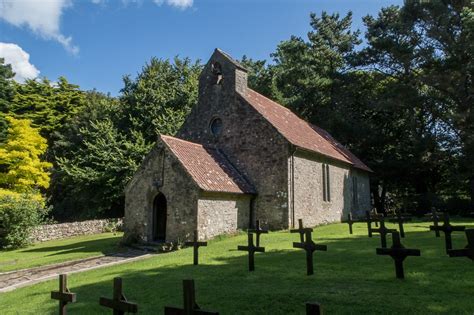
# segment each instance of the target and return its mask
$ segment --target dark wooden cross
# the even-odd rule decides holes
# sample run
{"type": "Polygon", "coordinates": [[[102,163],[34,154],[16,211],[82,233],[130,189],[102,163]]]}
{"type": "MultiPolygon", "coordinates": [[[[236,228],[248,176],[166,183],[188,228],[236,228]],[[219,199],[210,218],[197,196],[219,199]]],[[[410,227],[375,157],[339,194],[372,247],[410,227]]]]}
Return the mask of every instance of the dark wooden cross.
{"type": "Polygon", "coordinates": [[[312,231],[306,230],[305,233],[305,241],[300,243],[294,242],[292,247],[297,248],[304,249],[306,252],[307,271],[307,275],[311,275],[314,274],[313,267],[313,252],[317,250],[323,251],[327,251],[327,246],[325,245],[319,245],[314,243],[312,239],[312,231]]]}
{"type": "Polygon", "coordinates": [[[307,302],[306,305],[306,315],[321,315],[323,314],[321,305],[318,303],[311,302],[307,302]]]}
{"type": "Polygon", "coordinates": [[[368,237],[372,237],[372,220],[371,213],[368,211],[366,211],[366,219],[368,231],[368,237]]]}
{"type": "Polygon", "coordinates": [[[113,309],[113,315],[123,315],[127,312],[128,313],[138,313],[138,305],[135,303],[129,302],[126,298],[123,293],[122,286],[122,278],[117,277],[114,278],[113,291],[113,298],[111,299],[103,297],[100,298],[99,303],[102,306],[113,309]]]}
{"type": "Polygon", "coordinates": [[[51,299],[58,300],[59,300],[59,315],[63,315],[67,314],[67,304],[70,303],[75,303],[76,301],[76,293],[71,293],[67,286],[67,276],[66,274],[62,274],[60,275],[59,276],[59,291],[52,291],[51,294],[51,299]]]}
{"type": "Polygon", "coordinates": [[[214,314],[218,315],[220,313],[209,311],[201,310],[197,304],[195,297],[195,293],[194,280],[183,280],[183,287],[184,307],[182,308],[171,307],[165,306],[164,313],[166,315],[208,315],[214,314]]]}
{"type": "Polygon", "coordinates": [[[440,232],[438,228],[440,215],[441,213],[438,212],[434,209],[432,209],[431,213],[427,214],[433,221],[433,225],[435,228],[435,235],[436,237],[440,237],[440,232]]]}
{"type": "Polygon", "coordinates": [[[404,274],[403,261],[409,256],[421,256],[421,251],[417,249],[407,249],[401,244],[399,232],[392,232],[392,241],[393,243],[391,248],[376,248],[376,255],[387,255],[391,256],[395,263],[396,277],[400,279],[404,279],[404,274]]]}
{"type": "Polygon", "coordinates": [[[404,227],[404,223],[411,221],[412,219],[411,217],[404,215],[400,212],[397,212],[394,218],[389,219],[389,222],[394,223],[398,223],[400,234],[400,235],[403,239],[405,236],[404,227]]]}
{"type": "Polygon", "coordinates": [[[350,234],[353,234],[353,224],[358,221],[355,221],[353,220],[352,213],[350,213],[348,214],[348,218],[347,222],[349,226],[349,230],[350,234]]]}
{"type": "Polygon", "coordinates": [[[464,249],[452,249],[448,251],[449,256],[452,257],[466,257],[470,259],[474,262],[474,229],[466,229],[465,231],[468,243],[464,249]]]}
{"type": "Polygon", "coordinates": [[[381,219],[380,222],[380,227],[376,229],[375,228],[371,228],[372,233],[379,233],[381,237],[381,246],[382,248],[386,248],[387,247],[386,236],[388,233],[392,233],[397,231],[394,229],[390,229],[386,228],[384,219],[381,219]]]}
{"type": "Polygon", "coordinates": [[[248,245],[246,246],[238,246],[238,250],[247,251],[248,251],[249,269],[249,271],[253,271],[255,270],[254,257],[255,252],[265,252],[265,248],[263,247],[254,246],[253,239],[253,233],[248,232],[248,245]]]}
{"type": "Polygon", "coordinates": [[[444,214],[443,222],[444,221],[442,226],[430,226],[430,230],[439,231],[443,231],[445,236],[445,243],[446,252],[447,254],[450,249],[452,249],[452,238],[451,236],[452,232],[459,231],[463,231],[465,230],[465,226],[454,226],[450,224],[449,215],[446,211],[444,214]]]}
{"type": "Polygon", "coordinates": [[[311,228],[304,228],[303,225],[303,221],[302,219],[298,219],[298,229],[294,229],[290,230],[290,233],[299,233],[300,235],[300,242],[303,243],[305,242],[304,237],[306,232],[308,231],[312,232],[314,230],[311,228]]]}
{"type": "Polygon", "coordinates": [[[193,263],[194,265],[198,265],[198,261],[199,249],[200,246],[207,246],[207,242],[199,242],[198,239],[198,232],[196,229],[194,232],[194,237],[192,242],[185,242],[185,245],[188,246],[193,246],[193,263]]]}
{"type": "Polygon", "coordinates": [[[260,220],[256,220],[256,225],[255,229],[249,229],[248,232],[255,233],[256,235],[256,246],[259,247],[260,245],[260,235],[263,234],[267,234],[268,232],[268,230],[266,229],[262,229],[260,225],[260,220]]]}

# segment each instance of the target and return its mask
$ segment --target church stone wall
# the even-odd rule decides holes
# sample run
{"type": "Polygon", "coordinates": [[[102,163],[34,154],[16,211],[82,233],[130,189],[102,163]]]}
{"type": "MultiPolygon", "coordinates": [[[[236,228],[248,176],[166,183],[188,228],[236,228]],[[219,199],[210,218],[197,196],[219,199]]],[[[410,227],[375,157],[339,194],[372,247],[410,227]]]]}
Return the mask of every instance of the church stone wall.
{"type": "Polygon", "coordinates": [[[360,217],[365,218],[365,212],[371,210],[370,185],[370,181],[368,173],[354,168],[351,172],[351,176],[357,178],[356,182],[357,186],[356,192],[358,196],[353,200],[355,201],[352,209],[352,213],[354,217],[360,217]]]}
{"type": "MultiPolygon", "coordinates": [[[[313,226],[335,222],[340,222],[353,208],[353,181],[351,175],[351,171],[349,166],[311,153],[296,151],[294,157],[289,159],[289,173],[293,178],[293,186],[291,181],[289,182],[290,198],[290,207],[294,208],[294,214],[295,222],[302,217],[305,226],[313,226]],[[323,183],[322,164],[325,163],[329,165],[330,183],[330,201],[324,201],[323,196],[323,183]],[[294,169],[294,175],[290,174],[294,169]]],[[[360,171],[358,183],[363,186],[368,182],[368,176],[364,176],[360,171]]],[[[364,205],[367,199],[361,195],[368,195],[368,192],[360,191],[360,199],[364,205]]],[[[293,214],[290,210],[290,219],[293,214]]]]}
{"type": "Polygon", "coordinates": [[[200,239],[210,239],[218,235],[235,233],[239,229],[244,229],[248,228],[250,205],[250,196],[244,195],[235,195],[221,194],[218,196],[205,196],[207,195],[201,196],[198,202],[198,220],[197,227],[200,239]]]}
{"type": "Polygon", "coordinates": [[[225,59],[220,54],[215,54],[204,69],[200,78],[199,102],[192,110],[177,136],[183,139],[219,148],[225,154],[228,159],[256,189],[258,194],[254,201],[252,222],[258,219],[271,229],[284,229],[289,227],[288,216],[288,192],[287,161],[289,144],[268,121],[267,121],[241,97],[239,93],[244,93],[247,88],[247,74],[225,59]],[[216,84],[210,66],[213,62],[219,62],[222,67],[223,80],[220,84],[216,84]],[[218,135],[212,135],[210,128],[210,121],[218,116],[222,121],[222,132],[218,135]]]}
{"type": "Polygon", "coordinates": [[[196,227],[196,214],[199,189],[189,177],[180,163],[168,150],[162,143],[158,143],[145,160],[141,168],[127,186],[125,194],[125,216],[124,223],[125,239],[132,241],[137,240],[147,242],[152,241],[153,229],[153,206],[154,198],[161,192],[167,198],[167,214],[166,241],[173,242],[190,239],[196,227]]]}

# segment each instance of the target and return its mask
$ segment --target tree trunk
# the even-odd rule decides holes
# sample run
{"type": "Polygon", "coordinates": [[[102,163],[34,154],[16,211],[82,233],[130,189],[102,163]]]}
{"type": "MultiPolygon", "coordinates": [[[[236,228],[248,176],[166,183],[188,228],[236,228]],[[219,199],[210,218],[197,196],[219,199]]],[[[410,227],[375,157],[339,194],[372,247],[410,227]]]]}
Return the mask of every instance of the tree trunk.
{"type": "Polygon", "coordinates": [[[372,193],[374,200],[374,206],[376,209],[378,214],[379,213],[385,213],[385,209],[386,189],[385,184],[380,185],[380,181],[376,181],[372,187],[372,193]]]}

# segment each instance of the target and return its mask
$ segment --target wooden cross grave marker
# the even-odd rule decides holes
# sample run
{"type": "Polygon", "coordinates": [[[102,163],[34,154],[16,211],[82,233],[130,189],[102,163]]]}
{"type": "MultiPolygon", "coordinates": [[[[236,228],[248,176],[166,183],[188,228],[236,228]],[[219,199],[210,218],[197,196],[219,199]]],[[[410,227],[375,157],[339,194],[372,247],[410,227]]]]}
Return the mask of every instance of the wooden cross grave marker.
{"type": "Polygon", "coordinates": [[[368,237],[372,237],[372,217],[370,211],[366,211],[366,219],[368,231],[368,237]]]}
{"type": "Polygon", "coordinates": [[[268,230],[266,229],[262,229],[260,225],[260,220],[256,220],[256,225],[255,229],[249,229],[248,232],[255,233],[256,235],[256,246],[259,247],[260,245],[260,235],[263,234],[268,234],[268,230]]]}
{"type": "Polygon", "coordinates": [[[397,212],[394,218],[389,219],[389,222],[394,223],[398,223],[400,234],[400,235],[403,239],[405,236],[404,227],[404,223],[406,223],[412,220],[412,218],[408,216],[404,215],[400,212],[397,212]]]}
{"type": "Polygon", "coordinates": [[[183,280],[183,287],[184,307],[182,308],[171,307],[165,306],[164,313],[166,315],[212,315],[212,314],[216,315],[220,314],[218,312],[206,311],[200,309],[196,302],[195,293],[194,280],[183,280]]]}
{"type": "Polygon", "coordinates": [[[474,229],[466,229],[465,232],[468,243],[464,249],[454,249],[448,250],[448,253],[450,257],[466,257],[470,259],[474,262],[474,229]]]}
{"type": "Polygon", "coordinates": [[[305,242],[304,236],[307,231],[311,232],[314,230],[311,228],[304,228],[303,225],[303,221],[302,219],[298,219],[298,229],[294,229],[290,230],[290,233],[299,233],[300,235],[300,242],[303,243],[305,242]]]}
{"type": "Polygon", "coordinates": [[[198,265],[199,249],[200,246],[204,246],[205,247],[207,246],[207,242],[199,242],[198,239],[198,232],[196,229],[194,232],[193,242],[185,242],[185,245],[188,246],[193,246],[193,263],[194,265],[198,265]]]}
{"type": "Polygon", "coordinates": [[[306,229],[305,234],[305,241],[300,243],[294,242],[292,247],[297,248],[304,249],[306,252],[307,271],[307,275],[311,275],[314,274],[313,267],[313,252],[317,250],[323,251],[327,251],[327,246],[325,245],[319,245],[314,243],[312,239],[312,231],[306,229]]]}
{"type": "Polygon", "coordinates": [[[59,276],[59,291],[52,291],[51,294],[51,299],[58,300],[59,300],[59,314],[62,315],[66,315],[67,313],[67,304],[70,303],[75,303],[76,301],[76,293],[71,293],[67,286],[67,276],[66,274],[62,274],[60,275],[59,276]]]}
{"type": "Polygon", "coordinates": [[[348,214],[348,218],[347,222],[349,226],[349,233],[352,234],[353,234],[353,224],[357,222],[359,222],[359,220],[353,220],[352,212],[348,214]]]}
{"type": "Polygon", "coordinates": [[[388,233],[392,233],[397,231],[394,229],[390,229],[386,228],[384,219],[381,219],[380,222],[380,227],[376,229],[375,228],[371,228],[371,232],[374,233],[379,233],[381,237],[381,246],[382,248],[386,248],[387,247],[386,236],[388,233]]]}
{"type": "Polygon", "coordinates": [[[418,249],[407,249],[401,244],[399,232],[392,232],[392,241],[393,243],[391,248],[376,248],[376,255],[387,255],[391,256],[395,263],[396,277],[400,279],[404,279],[404,274],[403,261],[409,256],[421,256],[421,251],[418,249]]]}
{"type": "Polygon", "coordinates": [[[127,312],[128,313],[138,313],[138,305],[135,303],[127,301],[127,300],[123,293],[122,286],[122,278],[117,277],[114,278],[113,291],[113,298],[111,299],[103,297],[100,298],[99,303],[102,306],[113,309],[113,315],[123,315],[127,312]]]}
{"type": "Polygon", "coordinates": [[[438,229],[440,216],[443,213],[438,212],[433,208],[431,212],[425,215],[428,216],[432,221],[433,219],[433,225],[435,228],[435,235],[436,237],[440,237],[440,230],[438,229]]]}
{"type": "Polygon", "coordinates": [[[253,233],[248,232],[248,245],[246,246],[238,246],[238,250],[244,251],[248,251],[249,271],[254,271],[255,269],[254,258],[255,252],[265,252],[265,248],[263,247],[254,246],[253,239],[253,233]]]}
{"type": "Polygon", "coordinates": [[[463,231],[465,230],[465,226],[454,226],[450,224],[449,214],[445,211],[443,221],[444,221],[442,226],[430,226],[430,230],[434,231],[438,230],[439,231],[443,231],[445,236],[445,243],[446,253],[448,253],[448,251],[452,249],[452,235],[451,237],[452,232],[459,231],[463,231]]]}

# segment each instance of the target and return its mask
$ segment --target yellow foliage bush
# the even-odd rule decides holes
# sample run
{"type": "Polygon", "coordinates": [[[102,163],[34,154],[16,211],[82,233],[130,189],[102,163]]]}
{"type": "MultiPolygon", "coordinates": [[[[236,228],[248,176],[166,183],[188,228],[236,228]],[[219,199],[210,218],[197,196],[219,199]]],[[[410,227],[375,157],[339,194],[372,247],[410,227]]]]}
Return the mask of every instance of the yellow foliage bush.
{"type": "Polygon", "coordinates": [[[45,189],[49,187],[50,179],[50,175],[48,169],[52,167],[51,163],[43,161],[39,158],[46,152],[47,146],[47,140],[40,135],[38,130],[32,127],[30,120],[18,119],[11,117],[6,117],[9,124],[8,133],[6,141],[0,148],[0,195],[8,195],[12,196],[24,193],[32,193],[33,197],[39,189],[45,189]]]}

